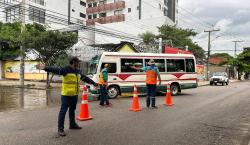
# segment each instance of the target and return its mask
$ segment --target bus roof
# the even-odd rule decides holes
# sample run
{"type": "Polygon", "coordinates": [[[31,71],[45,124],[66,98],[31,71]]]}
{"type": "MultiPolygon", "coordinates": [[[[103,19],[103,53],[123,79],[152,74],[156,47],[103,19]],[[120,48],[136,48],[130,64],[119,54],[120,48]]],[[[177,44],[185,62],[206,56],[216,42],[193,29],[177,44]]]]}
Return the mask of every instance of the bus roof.
{"type": "Polygon", "coordinates": [[[103,52],[103,55],[108,56],[122,56],[127,57],[132,56],[137,57],[135,56],[142,57],[169,57],[167,56],[172,57],[194,57],[194,55],[192,54],[173,54],[157,53],[125,53],[121,52],[123,53],[119,52],[103,52]]]}

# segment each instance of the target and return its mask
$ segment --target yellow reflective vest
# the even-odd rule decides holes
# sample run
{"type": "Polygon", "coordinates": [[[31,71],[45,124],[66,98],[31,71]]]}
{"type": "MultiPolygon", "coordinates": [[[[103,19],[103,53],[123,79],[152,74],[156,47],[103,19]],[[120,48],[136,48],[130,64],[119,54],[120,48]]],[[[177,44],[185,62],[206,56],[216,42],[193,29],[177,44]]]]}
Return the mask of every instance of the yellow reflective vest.
{"type": "Polygon", "coordinates": [[[81,75],[79,74],[71,73],[69,73],[63,76],[62,77],[62,85],[61,94],[64,96],[75,96],[79,94],[80,82],[81,75]]]}

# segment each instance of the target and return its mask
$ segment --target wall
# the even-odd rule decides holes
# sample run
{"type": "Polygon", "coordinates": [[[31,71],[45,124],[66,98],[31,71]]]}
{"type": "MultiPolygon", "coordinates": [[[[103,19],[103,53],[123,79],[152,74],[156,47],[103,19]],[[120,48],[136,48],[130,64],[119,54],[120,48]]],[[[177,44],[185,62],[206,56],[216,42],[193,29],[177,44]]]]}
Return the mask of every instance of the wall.
{"type": "Polygon", "coordinates": [[[205,66],[203,65],[196,65],[197,72],[197,76],[198,80],[205,80],[205,66]]]}
{"type": "Polygon", "coordinates": [[[123,46],[119,51],[120,52],[133,53],[135,53],[133,49],[127,44],[123,46]]]}
{"type": "MultiPolygon", "coordinates": [[[[46,72],[45,71],[36,69],[36,65],[40,62],[32,61],[26,61],[25,64],[25,77],[24,75],[25,80],[46,80],[47,76],[46,72]]],[[[4,76],[4,78],[9,79],[19,79],[20,63],[20,61],[8,61],[3,64],[4,76]]]]}
{"type": "Polygon", "coordinates": [[[3,72],[2,61],[0,59],[0,79],[2,79],[3,72]]]}

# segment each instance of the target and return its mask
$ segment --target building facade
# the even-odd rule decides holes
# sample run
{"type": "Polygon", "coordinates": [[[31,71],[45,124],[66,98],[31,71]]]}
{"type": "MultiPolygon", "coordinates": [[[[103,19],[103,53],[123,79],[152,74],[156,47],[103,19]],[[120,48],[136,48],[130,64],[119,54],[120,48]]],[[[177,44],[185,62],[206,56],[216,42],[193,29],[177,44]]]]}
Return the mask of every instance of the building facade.
{"type": "MultiPolygon", "coordinates": [[[[58,29],[56,30],[70,31],[76,29],[71,27],[82,25],[83,26],[87,25],[87,29],[78,29],[79,42],[76,44],[71,53],[83,59],[86,58],[93,57],[89,54],[94,54],[99,53],[98,48],[88,47],[86,45],[114,43],[119,43],[122,41],[127,41],[138,45],[140,42],[135,42],[131,37],[139,39],[138,35],[148,31],[158,35],[158,27],[164,24],[169,25],[174,25],[176,21],[177,6],[178,0],[25,0],[24,12],[25,18],[25,22],[28,23],[36,22],[44,25],[53,30],[58,29]],[[125,37],[116,37],[119,36],[127,36],[125,37]],[[116,34],[115,36],[111,34],[116,34]]],[[[1,8],[0,14],[1,16],[0,21],[9,22],[20,20],[23,13],[21,5],[22,0],[0,0],[1,8]]]]}
{"type": "Polygon", "coordinates": [[[1,16],[0,21],[7,22],[9,22],[20,21],[23,15],[24,15],[24,19],[25,23],[32,23],[34,22],[46,25],[47,26],[51,29],[62,29],[68,27],[68,25],[75,23],[80,24],[84,24],[86,20],[86,4],[85,0],[77,0],[79,1],[73,0],[0,0],[1,8],[0,6],[1,12],[1,16]],[[22,2],[24,2],[23,6],[22,2]]]}
{"type": "MultiPolygon", "coordinates": [[[[99,30],[109,30],[115,32],[120,31],[124,32],[123,36],[124,35],[128,35],[133,36],[138,38],[138,35],[146,32],[147,31],[157,34],[158,32],[158,27],[164,24],[169,25],[174,25],[176,22],[176,15],[177,11],[176,7],[178,2],[177,0],[86,0],[87,4],[86,13],[87,17],[86,24],[88,26],[92,26],[99,30]]],[[[95,43],[117,43],[122,40],[117,38],[106,36],[103,40],[103,34],[95,33],[95,43]]],[[[132,40],[126,39],[122,41],[130,41],[132,40]]]]}

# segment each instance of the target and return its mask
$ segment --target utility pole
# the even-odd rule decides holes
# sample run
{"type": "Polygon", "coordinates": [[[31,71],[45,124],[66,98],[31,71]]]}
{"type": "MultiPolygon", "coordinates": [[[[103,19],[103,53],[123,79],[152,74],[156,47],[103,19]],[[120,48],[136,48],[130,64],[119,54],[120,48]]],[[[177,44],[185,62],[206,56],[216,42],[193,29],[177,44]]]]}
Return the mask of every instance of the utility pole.
{"type": "Polygon", "coordinates": [[[235,40],[237,41],[231,41],[235,43],[234,56],[236,59],[236,52],[237,46],[237,42],[244,42],[240,40],[235,40]]]}
{"type": "Polygon", "coordinates": [[[139,11],[139,21],[141,18],[141,14],[142,6],[142,2],[143,1],[139,0],[139,7],[138,5],[139,11]]]}
{"type": "Polygon", "coordinates": [[[159,53],[162,53],[162,46],[163,48],[162,38],[160,36],[159,41],[159,46],[158,50],[159,48],[159,53]]]}
{"type": "MultiPolygon", "coordinates": [[[[24,49],[21,43],[20,49],[21,53],[19,54],[21,54],[20,59],[20,79],[19,79],[21,87],[24,87],[24,68],[25,70],[24,65],[24,49]]],[[[25,25],[25,6],[26,0],[22,0],[20,6],[21,4],[21,11],[20,15],[21,25],[21,32],[20,34],[21,36],[24,30],[24,28],[23,28],[25,25]]]]}
{"type": "Polygon", "coordinates": [[[211,43],[210,35],[211,37],[211,32],[220,31],[219,29],[215,30],[214,29],[212,30],[206,30],[203,32],[208,32],[208,48],[207,61],[207,65],[206,63],[207,67],[206,76],[206,80],[209,81],[209,63],[210,53],[211,45],[210,41],[211,43]]]}
{"type": "Polygon", "coordinates": [[[71,23],[70,21],[71,15],[71,0],[68,0],[68,25],[72,24],[71,23]]]}
{"type": "MultiPolygon", "coordinates": [[[[240,76],[239,76],[239,72],[237,73],[237,70],[234,63],[233,63],[233,71],[234,71],[234,76],[235,78],[239,78],[240,76]],[[238,75],[237,75],[238,74],[238,75]]],[[[238,51],[236,50],[237,49],[237,42],[244,42],[240,40],[231,41],[235,43],[235,49],[234,49],[234,58],[236,58],[236,51],[238,51]]]]}

